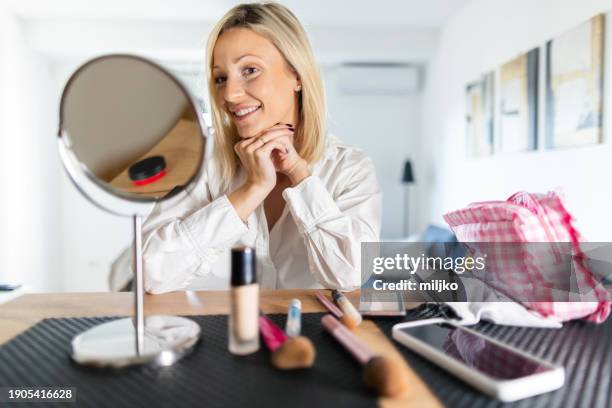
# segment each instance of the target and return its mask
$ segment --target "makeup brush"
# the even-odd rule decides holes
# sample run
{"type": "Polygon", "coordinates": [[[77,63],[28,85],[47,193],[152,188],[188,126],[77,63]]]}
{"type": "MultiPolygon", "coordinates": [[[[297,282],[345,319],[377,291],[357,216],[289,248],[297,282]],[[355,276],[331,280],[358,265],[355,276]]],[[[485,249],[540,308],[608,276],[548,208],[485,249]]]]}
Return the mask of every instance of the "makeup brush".
{"type": "Polygon", "coordinates": [[[261,334],[267,346],[271,353],[271,363],[276,369],[287,370],[298,369],[311,367],[315,361],[316,352],[312,343],[308,338],[301,336],[290,338],[285,334],[285,332],[274,323],[266,316],[262,314],[259,318],[259,326],[261,334]]]}
{"type": "Polygon", "coordinates": [[[367,388],[372,389],[378,396],[392,397],[396,397],[402,394],[406,391],[409,381],[409,377],[405,367],[400,361],[383,356],[378,356],[366,345],[362,342],[349,330],[330,314],[322,317],[321,322],[324,328],[363,366],[362,379],[367,388]]]}
{"type": "Polygon", "coordinates": [[[345,313],[341,310],[330,300],[326,296],[319,292],[318,291],[315,295],[321,304],[331,313],[338,319],[346,326],[351,330],[357,327],[361,322],[361,316],[358,318],[351,314],[351,315],[345,313]]]}
{"type": "Polygon", "coordinates": [[[331,313],[338,319],[340,319],[343,317],[344,313],[333,303],[323,294],[321,292],[317,292],[315,295],[320,303],[331,313]]]}
{"type": "Polygon", "coordinates": [[[341,320],[348,328],[353,329],[357,327],[362,321],[362,317],[358,310],[354,306],[343,293],[336,289],[332,291],[332,297],[340,309],[343,311],[344,315],[341,320]]]}

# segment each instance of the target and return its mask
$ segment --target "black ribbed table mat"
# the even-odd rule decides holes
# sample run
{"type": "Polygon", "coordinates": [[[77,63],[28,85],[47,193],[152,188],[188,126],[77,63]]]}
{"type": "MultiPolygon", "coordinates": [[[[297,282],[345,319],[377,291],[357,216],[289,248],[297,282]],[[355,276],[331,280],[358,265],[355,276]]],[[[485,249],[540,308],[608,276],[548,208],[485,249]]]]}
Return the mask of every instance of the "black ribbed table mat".
{"type": "MultiPolygon", "coordinates": [[[[311,370],[283,373],[273,370],[268,363],[268,352],[263,349],[248,357],[235,357],[227,352],[227,317],[222,315],[189,317],[202,326],[203,338],[195,351],[173,367],[155,369],[148,367],[132,368],[116,372],[102,371],[76,366],[69,358],[70,340],[77,333],[113,318],[68,318],[44,320],[0,347],[0,386],[72,386],[77,388],[77,406],[147,407],[186,406],[226,407],[237,406],[334,406],[343,407],[376,406],[375,396],[365,392],[361,384],[359,366],[320,328],[320,314],[303,314],[303,333],[314,342],[318,352],[316,364],[311,370]]],[[[566,383],[560,390],[509,404],[503,404],[480,393],[401,345],[394,343],[415,371],[446,406],[459,407],[612,407],[612,319],[598,326],[578,321],[566,323],[562,329],[536,329],[511,327],[482,323],[472,328],[565,367],[566,383]]],[[[392,326],[398,322],[439,316],[439,310],[433,306],[410,311],[405,319],[376,319],[377,324],[390,338],[392,326]]],[[[285,315],[269,315],[274,321],[283,327],[285,315]]],[[[14,406],[54,406],[40,403],[19,403],[14,406]]],[[[71,403],[55,406],[76,406],[71,403]]]]}
{"type": "MultiPolygon", "coordinates": [[[[227,315],[189,316],[201,326],[203,337],[194,352],[171,367],[160,368],[144,367],[129,368],[121,371],[102,371],[73,364],[69,356],[71,338],[86,329],[115,318],[75,318],[45,319],[0,347],[0,386],[68,386],[77,388],[77,406],[92,407],[304,407],[372,407],[377,405],[375,396],[366,392],[361,383],[360,366],[321,328],[320,319],[323,314],[303,314],[302,333],[312,340],[317,350],[317,358],[314,367],[308,370],[285,372],[276,371],[269,365],[269,354],[262,342],[261,351],[245,357],[232,356],[227,350],[227,315]]],[[[284,327],[285,315],[269,315],[272,320],[284,327]]],[[[30,403],[17,403],[13,406],[51,406],[54,404],[30,403]]],[[[76,406],[73,402],[55,406],[76,406]]]]}
{"type": "MultiPolygon", "coordinates": [[[[543,329],[502,326],[489,323],[479,323],[471,328],[549,361],[565,367],[565,385],[557,391],[511,403],[504,404],[483,394],[467,385],[434,364],[414,353],[391,339],[413,369],[429,387],[445,406],[478,408],[483,407],[539,407],[543,408],[556,407],[612,407],[612,318],[599,325],[579,321],[565,323],[563,329],[543,329]]],[[[377,320],[377,325],[390,339],[392,326],[398,322],[436,317],[440,317],[439,310],[434,304],[410,311],[405,319],[377,320]]]]}

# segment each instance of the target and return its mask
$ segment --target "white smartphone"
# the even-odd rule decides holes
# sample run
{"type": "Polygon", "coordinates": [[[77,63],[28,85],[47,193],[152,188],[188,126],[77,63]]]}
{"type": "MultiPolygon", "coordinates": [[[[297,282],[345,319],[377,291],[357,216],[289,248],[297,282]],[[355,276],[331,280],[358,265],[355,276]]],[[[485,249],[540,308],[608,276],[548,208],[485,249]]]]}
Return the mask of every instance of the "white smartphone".
{"type": "Polygon", "coordinates": [[[564,368],[550,363],[507,345],[485,335],[458,325],[452,321],[440,318],[396,324],[392,330],[392,338],[446,370],[479,390],[504,402],[510,402],[559,389],[563,386],[565,377],[564,368]]]}

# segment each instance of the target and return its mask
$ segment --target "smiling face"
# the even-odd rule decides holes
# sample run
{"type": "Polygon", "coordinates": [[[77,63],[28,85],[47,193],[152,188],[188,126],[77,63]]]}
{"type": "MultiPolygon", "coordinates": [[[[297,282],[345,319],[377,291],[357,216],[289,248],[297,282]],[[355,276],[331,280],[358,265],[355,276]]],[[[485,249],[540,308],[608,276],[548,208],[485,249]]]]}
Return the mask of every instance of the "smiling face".
{"type": "Polygon", "coordinates": [[[241,138],[253,137],[278,123],[297,125],[298,116],[296,87],[301,84],[296,75],[277,48],[266,38],[247,28],[232,28],[221,35],[216,42],[213,52],[213,66],[212,75],[215,86],[215,99],[218,107],[226,111],[233,121],[241,138]]]}

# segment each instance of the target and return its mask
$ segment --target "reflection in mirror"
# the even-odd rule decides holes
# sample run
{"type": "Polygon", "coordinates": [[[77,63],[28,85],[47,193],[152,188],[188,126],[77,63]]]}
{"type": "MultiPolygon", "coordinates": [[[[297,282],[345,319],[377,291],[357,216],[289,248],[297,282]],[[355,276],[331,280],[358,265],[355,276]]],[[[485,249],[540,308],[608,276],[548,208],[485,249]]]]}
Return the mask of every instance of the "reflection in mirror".
{"type": "Polygon", "coordinates": [[[203,154],[204,144],[195,106],[182,88],[173,77],[149,62],[130,56],[114,56],[94,60],[82,67],[71,79],[63,95],[61,118],[61,127],[66,132],[75,155],[90,177],[107,189],[126,198],[140,200],[156,200],[174,194],[193,179],[199,170],[203,154]],[[159,155],[161,160],[146,161],[142,161],[159,155]]]}

